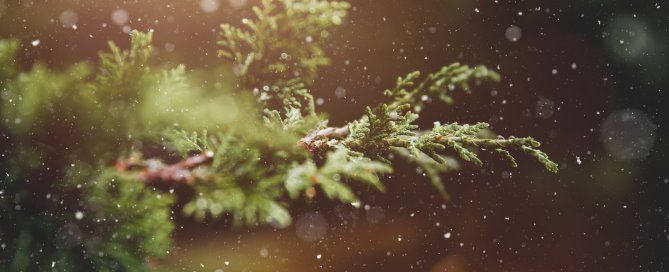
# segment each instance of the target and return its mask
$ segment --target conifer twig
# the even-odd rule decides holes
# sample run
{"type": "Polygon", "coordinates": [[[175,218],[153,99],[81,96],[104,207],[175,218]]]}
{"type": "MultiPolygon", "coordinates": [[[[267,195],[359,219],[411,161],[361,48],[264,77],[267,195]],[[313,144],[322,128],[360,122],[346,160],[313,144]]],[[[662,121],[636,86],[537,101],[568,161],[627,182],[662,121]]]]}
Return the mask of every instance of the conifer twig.
{"type": "Polygon", "coordinates": [[[156,182],[167,183],[184,183],[191,184],[196,180],[192,173],[192,169],[211,162],[214,155],[214,153],[210,151],[204,151],[204,152],[188,157],[176,163],[169,165],[164,165],[160,162],[156,160],[150,160],[142,162],[137,162],[137,160],[130,159],[126,160],[118,160],[115,166],[116,170],[123,172],[132,171],[132,168],[137,166],[143,168],[135,174],[137,179],[146,183],[156,182]]]}
{"type": "Polygon", "coordinates": [[[321,129],[316,130],[304,137],[299,140],[298,145],[308,150],[313,153],[318,151],[322,151],[327,149],[329,141],[335,140],[342,139],[348,136],[350,132],[348,125],[340,127],[328,127],[321,129]]]}

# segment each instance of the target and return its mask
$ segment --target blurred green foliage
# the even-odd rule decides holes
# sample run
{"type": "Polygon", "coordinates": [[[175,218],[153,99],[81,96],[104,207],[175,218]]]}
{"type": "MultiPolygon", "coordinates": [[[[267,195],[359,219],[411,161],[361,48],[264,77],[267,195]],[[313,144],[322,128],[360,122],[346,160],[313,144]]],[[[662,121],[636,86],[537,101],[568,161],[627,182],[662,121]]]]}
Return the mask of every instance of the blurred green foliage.
{"type": "Polygon", "coordinates": [[[346,2],[313,0],[281,0],[277,1],[263,0],[259,6],[252,8],[255,18],[251,19],[246,18],[241,21],[245,27],[241,28],[226,24],[221,25],[221,33],[222,39],[218,42],[222,48],[219,52],[220,56],[233,61],[235,65],[235,71],[243,80],[246,85],[258,87],[275,82],[297,78],[306,83],[311,83],[316,79],[318,67],[330,64],[330,60],[325,54],[323,48],[331,37],[333,27],[342,24],[343,20],[347,15],[350,4],[346,2]]]}
{"type": "Polygon", "coordinates": [[[150,64],[152,33],[132,32],[130,50],[123,50],[110,42],[110,52],[101,52],[99,67],[96,72],[90,63],[77,63],[62,71],[54,71],[38,62],[27,72],[20,72],[16,55],[21,46],[14,40],[3,40],[0,44],[2,103],[3,144],[1,196],[3,217],[0,238],[10,254],[3,254],[2,263],[15,270],[58,268],[103,270],[118,267],[133,270],[145,266],[146,256],[164,256],[169,249],[172,226],[170,218],[171,196],[155,192],[143,183],[110,170],[101,170],[119,156],[141,146],[143,142],[160,142],[162,133],[176,127],[184,129],[212,129],[224,127],[241,112],[240,105],[222,90],[209,90],[189,84],[185,76],[185,67],[157,68],[150,64]],[[52,242],[64,230],[66,246],[52,242]],[[84,215],[77,219],[74,213],[84,215]]]}

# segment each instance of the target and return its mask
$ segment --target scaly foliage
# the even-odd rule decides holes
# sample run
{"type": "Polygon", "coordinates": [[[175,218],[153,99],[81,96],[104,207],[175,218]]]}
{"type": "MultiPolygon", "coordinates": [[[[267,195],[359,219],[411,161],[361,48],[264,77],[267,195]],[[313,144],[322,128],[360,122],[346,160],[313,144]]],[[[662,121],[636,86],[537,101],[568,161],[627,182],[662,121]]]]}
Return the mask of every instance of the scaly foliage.
{"type": "Polygon", "coordinates": [[[453,99],[450,93],[456,90],[461,90],[467,93],[471,93],[471,83],[478,85],[487,81],[498,82],[500,78],[499,74],[481,65],[473,68],[459,63],[455,63],[442,67],[439,71],[432,73],[421,79],[421,73],[418,71],[413,72],[404,77],[398,77],[396,85],[393,89],[388,89],[383,93],[394,100],[388,107],[392,109],[399,106],[407,104],[412,105],[417,112],[425,106],[425,102],[431,101],[437,99],[449,104],[453,103],[453,99]]]}
{"type": "Polygon", "coordinates": [[[376,174],[391,173],[393,169],[388,165],[384,163],[374,161],[364,157],[352,155],[350,151],[343,147],[340,147],[335,150],[328,153],[324,164],[320,167],[310,160],[298,165],[293,166],[288,172],[284,179],[287,192],[293,200],[304,193],[307,198],[313,198],[315,193],[314,187],[319,186],[329,199],[335,199],[347,203],[352,203],[357,201],[357,197],[346,184],[342,183],[346,178],[360,181],[382,191],[386,190],[376,174]]]}

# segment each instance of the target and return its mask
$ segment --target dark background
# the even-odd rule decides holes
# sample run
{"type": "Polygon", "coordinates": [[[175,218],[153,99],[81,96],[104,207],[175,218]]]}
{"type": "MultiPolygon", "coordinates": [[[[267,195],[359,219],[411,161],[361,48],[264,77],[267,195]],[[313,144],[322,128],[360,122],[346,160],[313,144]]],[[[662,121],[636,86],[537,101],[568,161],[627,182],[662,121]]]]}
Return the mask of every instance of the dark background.
{"type": "MultiPolygon", "coordinates": [[[[360,191],[363,201],[360,209],[319,199],[310,205],[301,204],[292,211],[297,223],[285,230],[266,228],[234,230],[227,221],[198,223],[188,218],[179,219],[174,254],[163,263],[182,271],[320,271],[665,271],[669,270],[668,188],[666,128],[669,54],[669,3],[662,1],[447,1],[371,0],[354,2],[350,16],[328,48],[334,64],[324,69],[312,93],[325,101],[320,109],[329,113],[333,126],[358,118],[366,107],[383,101],[382,91],[393,85],[396,77],[414,70],[431,71],[455,61],[470,64],[484,64],[501,72],[504,81],[497,85],[479,86],[472,95],[455,94],[456,105],[433,104],[423,112],[421,124],[428,128],[432,122],[490,122],[496,132],[504,135],[535,136],[561,168],[559,175],[548,174],[533,160],[520,156],[520,168],[513,169],[489,156],[483,170],[465,164],[460,172],[447,174],[444,179],[452,199],[446,203],[439,198],[426,179],[408,166],[386,179],[388,193],[360,191]],[[601,128],[606,119],[634,108],[634,118],[601,128]],[[310,243],[300,226],[311,222],[310,235],[321,230],[322,239],[310,243]],[[523,31],[515,43],[504,35],[512,25],[523,31]],[[607,134],[611,129],[620,140],[607,147],[607,134]],[[621,150],[634,155],[632,160],[615,152],[621,150]],[[345,97],[336,96],[335,89],[346,89],[345,97]]],[[[27,46],[23,52],[26,66],[39,59],[58,69],[81,60],[97,61],[96,52],[105,49],[108,39],[127,46],[128,38],[122,27],[113,23],[110,15],[119,8],[129,12],[128,29],[154,30],[157,60],[164,63],[185,63],[192,69],[207,69],[221,64],[215,44],[219,23],[236,22],[250,14],[248,7],[258,1],[250,0],[239,10],[224,0],[213,14],[201,11],[199,0],[185,1],[38,1],[0,0],[0,37],[19,37],[27,46]],[[77,29],[64,28],[58,18],[68,8],[78,14],[77,29]],[[29,46],[36,39],[40,45],[29,46]]]]}

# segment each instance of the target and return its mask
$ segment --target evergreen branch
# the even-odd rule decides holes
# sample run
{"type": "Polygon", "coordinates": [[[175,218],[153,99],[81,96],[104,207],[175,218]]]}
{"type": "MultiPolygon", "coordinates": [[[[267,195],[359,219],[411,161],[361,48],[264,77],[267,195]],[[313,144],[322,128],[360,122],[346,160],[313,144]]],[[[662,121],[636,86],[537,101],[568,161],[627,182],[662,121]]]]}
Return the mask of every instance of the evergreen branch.
{"type": "MultiPolygon", "coordinates": [[[[461,125],[454,123],[446,125],[436,124],[432,131],[419,136],[414,130],[416,126],[411,124],[415,119],[409,112],[402,114],[389,110],[389,106],[381,105],[376,112],[368,108],[368,114],[360,120],[352,123],[349,129],[329,127],[315,131],[300,140],[300,145],[310,151],[315,152],[323,151],[342,143],[353,150],[370,157],[385,161],[384,156],[393,148],[407,148],[415,154],[424,153],[438,163],[444,163],[443,158],[439,155],[448,146],[458,153],[463,160],[472,162],[478,165],[482,165],[482,161],[471,149],[479,149],[492,148],[510,161],[512,168],[517,166],[516,160],[506,148],[516,148],[535,157],[551,172],[558,172],[557,164],[551,161],[546,154],[536,148],[540,146],[539,142],[530,137],[517,138],[512,136],[507,138],[501,137],[494,139],[482,138],[477,135],[482,131],[490,126],[484,122],[473,125],[461,125]]],[[[407,108],[403,106],[400,110],[407,108]]]]}
{"type": "MultiPolygon", "coordinates": [[[[396,85],[393,89],[388,89],[383,93],[393,99],[390,104],[381,104],[373,109],[367,108],[367,115],[357,123],[353,121],[352,126],[358,126],[362,123],[366,123],[370,116],[381,117],[377,122],[388,122],[392,119],[400,117],[397,112],[406,111],[412,106],[417,112],[423,108],[425,102],[438,98],[447,103],[453,103],[449,93],[459,88],[466,92],[470,92],[470,81],[479,84],[484,81],[500,81],[500,75],[484,66],[477,66],[473,68],[456,63],[442,67],[439,71],[431,73],[420,81],[421,72],[417,71],[410,73],[404,78],[398,77],[396,85]]],[[[324,150],[337,144],[331,140],[347,137],[349,132],[348,125],[340,128],[329,127],[316,130],[301,139],[300,144],[310,151],[324,150]],[[338,132],[333,134],[334,130],[338,132]]],[[[407,126],[419,116],[409,113],[408,119],[402,120],[407,126]]],[[[384,137],[384,132],[377,131],[375,132],[366,132],[366,134],[384,137]]],[[[377,142],[372,139],[362,139],[359,141],[366,142],[370,141],[377,142]]],[[[378,128],[385,128],[380,124],[370,124],[378,128]]],[[[403,133],[411,135],[406,129],[403,133]]]]}
{"type": "MultiPolygon", "coordinates": [[[[242,90],[252,90],[255,97],[254,108],[244,108],[246,102],[239,93],[206,92],[207,84],[188,84],[185,66],[160,70],[150,66],[152,33],[131,32],[131,47],[125,51],[111,42],[109,52],[101,53],[98,73],[87,64],[78,64],[58,73],[38,63],[29,72],[21,72],[15,55],[20,46],[15,40],[0,41],[0,72],[2,131],[6,131],[11,144],[4,147],[0,165],[7,174],[2,179],[0,192],[15,198],[0,197],[0,212],[10,220],[1,227],[9,229],[7,237],[14,237],[1,261],[12,264],[15,271],[49,270],[46,264],[56,259],[67,265],[77,266],[82,257],[91,260],[90,270],[103,270],[113,267],[129,270],[147,270],[146,258],[166,256],[173,226],[170,214],[172,197],[149,187],[150,183],[184,183],[195,191],[195,196],[184,205],[183,212],[198,219],[210,216],[215,219],[226,213],[233,214],[234,226],[268,224],[281,228],[291,224],[290,201],[303,197],[313,199],[319,191],[327,198],[348,203],[357,201],[352,181],[383,192],[382,175],[394,171],[390,161],[397,155],[418,166],[444,198],[449,198],[440,175],[459,168],[457,161],[449,156],[449,150],[458,154],[461,159],[483,165],[478,152],[491,150],[517,167],[512,151],[520,151],[534,157],[551,172],[557,172],[559,166],[550,160],[532,137],[485,138],[482,134],[488,125],[435,124],[433,129],[423,133],[416,124],[418,113],[432,100],[451,103],[453,91],[470,92],[472,86],[487,81],[499,81],[499,75],[483,66],[471,67],[455,63],[423,77],[418,71],[399,78],[395,87],[384,92],[391,101],[367,109],[362,117],[342,127],[327,127],[327,118],[317,114],[308,86],[316,79],[318,68],[331,62],[324,52],[334,27],[341,24],[350,6],[345,2],[318,0],[263,0],[261,6],[252,9],[256,17],[242,20],[242,27],[221,26],[220,56],[231,61],[242,90]],[[70,219],[60,215],[64,205],[78,209],[77,218],[66,230],[85,230],[94,237],[79,237],[67,248],[54,247],[48,240],[70,219]],[[108,164],[117,158],[119,146],[131,145],[135,147],[163,145],[163,153],[156,158],[144,160],[139,153],[116,161],[115,169],[93,167],[108,164]],[[20,199],[32,199],[38,187],[26,183],[34,179],[47,185],[38,188],[61,188],[53,191],[55,199],[73,193],[77,201],[66,203],[49,200],[34,204],[20,199]],[[27,218],[17,204],[23,204],[41,213],[27,218]],[[177,153],[182,159],[170,165],[159,158],[172,157],[177,153]],[[182,129],[168,134],[158,133],[176,126],[182,129]],[[63,187],[48,183],[63,178],[63,187]],[[30,253],[44,247],[46,254],[30,253]],[[171,143],[164,145],[163,136],[171,143]]],[[[57,266],[56,270],[73,270],[57,266]]]]}

